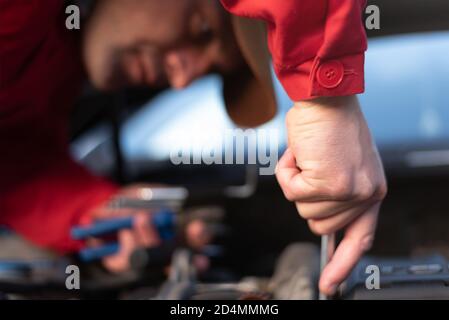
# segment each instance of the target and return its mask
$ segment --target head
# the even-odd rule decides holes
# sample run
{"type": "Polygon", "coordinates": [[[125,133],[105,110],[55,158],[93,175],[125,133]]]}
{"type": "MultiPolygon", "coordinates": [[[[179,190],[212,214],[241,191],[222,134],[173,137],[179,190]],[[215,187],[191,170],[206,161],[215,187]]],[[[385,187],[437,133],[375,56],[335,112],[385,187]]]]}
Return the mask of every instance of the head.
{"type": "Polygon", "coordinates": [[[86,67],[92,83],[97,87],[104,90],[113,90],[124,86],[135,85],[185,87],[198,77],[211,72],[216,72],[226,75],[239,68],[244,63],[232,29],[230,18],[217,0],[98,0],[85,29],[83,52],[86,67]]]}

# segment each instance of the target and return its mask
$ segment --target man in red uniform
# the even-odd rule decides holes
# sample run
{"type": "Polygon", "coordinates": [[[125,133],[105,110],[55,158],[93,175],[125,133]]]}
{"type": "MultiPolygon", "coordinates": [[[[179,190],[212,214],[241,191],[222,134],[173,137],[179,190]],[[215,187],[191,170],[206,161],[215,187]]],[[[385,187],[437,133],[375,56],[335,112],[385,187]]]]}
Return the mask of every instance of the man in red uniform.
{"type": "MultiPolygon", "coordinates": [[[[324,271],[320,283],[322,293],[333,294],[363,253],[371,247],[380,204],[387,190],[381,162],[355,95],[364,91],[363,67],[366,38],[361,18],[365,0],[265,0],[221,0],[224,7],[234,14],[264,20],[268,28],[268,41],[276,73],[287,92],[295,103],[287,117],[288,149],[277,166],[277,178],[287,198],[295,202],[302,217],[308,220],[312,230],[318,234],[326,234],[345,228],[345,235],[334,256],[324,271]]],[[[72,34],[64,29],[62,0],[47,0],[44,6],[39,0],[0,0],[0,147],[3,151],[0,161],[0,223],[7,225],[37,244],[64,252],[80,249],[84,244],[71,240],[68,235],[69,228],[85,219],[109,216],[101,207],[104,202],[119,191],[118,187],[91,175],[74,163],[67,154],[66,119],[81,78],[78,55],[79,47],[72,34]]],[[[226,26],[216,2],[205,0],[108,0],[99,2],[86,34],[84,52],[88,74],[95,85],[105,89],[131,83],[152,85],[168,83],[177,88],[183,87],[202,74],[214,70],[226,73],[236,67],[230,58],[236,54],[222,29],[226,26]]],[[[129,249],[133,245],[151,245],[155,241],[150,232],[151,226],[136,223],[136,229],[123,236],[124,247],[129,249]]]]}

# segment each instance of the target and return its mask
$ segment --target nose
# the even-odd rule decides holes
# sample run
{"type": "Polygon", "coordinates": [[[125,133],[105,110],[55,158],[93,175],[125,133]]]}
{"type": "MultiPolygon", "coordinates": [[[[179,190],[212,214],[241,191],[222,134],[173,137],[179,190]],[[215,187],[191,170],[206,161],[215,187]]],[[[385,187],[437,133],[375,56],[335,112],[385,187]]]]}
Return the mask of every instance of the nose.
{"type": "Polygon", "coordinates": [[[171,86],[176,89],[186,88],[192,81],[206,73],[210,66],[210,61],[206,55],[200,53],[190,49],[178,49],[166,53],[164,61],[166,73],[171,86]]]}

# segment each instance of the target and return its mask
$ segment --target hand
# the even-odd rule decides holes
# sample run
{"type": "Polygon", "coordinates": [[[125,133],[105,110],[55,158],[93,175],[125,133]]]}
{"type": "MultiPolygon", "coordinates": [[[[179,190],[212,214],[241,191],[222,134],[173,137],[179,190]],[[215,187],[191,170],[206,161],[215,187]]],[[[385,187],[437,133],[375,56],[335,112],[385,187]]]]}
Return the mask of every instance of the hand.
{"type": "Polygon", "coordinates": [[[380,205],[387,192],[387,188],[382,164],[356,97],[321,98],[311,101],[296,103],[287,115],[288,148],[279,162],[276,170],[279,183],[287,199],[294,202],[301,216],[307,220],[312,231],[319,235],[330,234],[344,228],[345,234],[334,255],[323,271],[319,286],[322,293],[329,295],[334,294],[339,284],[345,279],[361,257],[372,246],[380,205]]]}
{"type": "MultiPolygon", "coordinates": [[[[108,207],[109,200],[91,212],[86,216],[86,220],[106,220],[121,217],[133,216],[133,227],[130,229],[120,230],[117,234],[117,239],[119,243],[119,252],[113,255],[103,258],[102,263],[107,270],[114,273],[119,273],[127,271],[130,267],[130,263],[129,259],[132,253],[138,248],[147,248],[156,247],[161,244],[161,240],[156,229],[151,223],[150,217],[151,213],[145,210],[125,209],[114,209],[108,207]]],[[[203,221],[197,219],[190,222],[185,229],[187,243],[190,247],[200,250],[211,241],[212,236],[203,221]]],[[[114,197],[141,198],[140,190],[145,187],[146,188],[152,187],[147,185],[132,185],[121,189],[114,197]]],[[[102,245],[103,240],[99,239],[90,239],[86,245],[94,247],[102,245]]]]}

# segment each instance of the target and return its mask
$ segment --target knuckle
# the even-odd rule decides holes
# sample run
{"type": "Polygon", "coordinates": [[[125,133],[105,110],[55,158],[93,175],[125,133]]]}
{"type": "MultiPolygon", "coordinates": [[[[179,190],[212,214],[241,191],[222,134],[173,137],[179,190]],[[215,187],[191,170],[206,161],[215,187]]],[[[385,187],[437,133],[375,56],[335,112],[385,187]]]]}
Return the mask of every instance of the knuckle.
{"type": "Polygon", "coordinates": [[[363,252],[369,251],[372,248],[374,240],[374,236],[372,235],[367,235],[363,237],[362,237],[359,242],[360,250],[363,252]]]}
{"type": "Polygon", "coordinates": [[[299,214],[303,219],[308,220],[316,220],[325,218],[329,216],[333,215],[333,210],[332,208],[324,207],[323,208],[322,203],[318,202],[314,203],[310,203],[296,202],[296,207],[299,214]]]}
{"type": "Polygon", "coordinates": [[[386,197],[387,191],[387,185],[385,181],[382,181],[376,184],[370,181],[368,181],[362,185],[358,190],[357,194],[356,195],[356,199],[360,201],[373,200],[377,202],[377,201],[381,201],[386,197]]]}
{"type": "Polygon", "coordinates": [[[301,218],[305,219],[306,220],[312,219],[313,217],[313,216],[304,212],[305,211],[298,210],[298,212],[301,218]]]}
{"type": "Polygon", "coordinates": [[[353,185],[351,181],[348,177],[343,177],[336,179],[334,184],[332,186],[330,191],[330,195],[333,199],[338,200],[346,200],[352,198],[353,194],[353,185]]]}
{"type": "Polygon", "coordinates": [[[283,188],[283,192],[285,197],[288,201],[293,202],[295,201],[295,196],[293,192],[287,188],[283,188]]]}
{"type": "Polygon", "coordinates": [[[309,227],[313,233],[319,236],[322,236],[328,234],[332,232],[332,229],[324,223],[313,220],[310,220],[308,221],[309,227]]]}
{"type": "Polygon", "coordinates": [[[360,173],[357,178],[357,186],[353,194],[353,197],[355,200],[363,202],[369,200],[381,201],[385,198],[387,191],[387,187],[385,179],[378,180],[367,174],[360,173]]]}
{"type": "Polygon", "coordinates": [[[377,189],[374,195],[376,199],[376,200],[381,201],[387,196],[388,191],[388,187],[386,181],[383,181],[377,189]]]}
{"type": "Polygon", "coordinates": [[[359,201],[364,201],[369,200],[372,198],[376,191],[376,187],[370,182],[365,182],[367,183],[364,183],[359,187],[355,193],[354,198],[359,201]]]}
{"type": "Polygon", "coordinates": [[[296,202],[296,206],[298,213],[303,219],[308,220],[314,217],[313,216],[309,211],[308,211],[298,202],[296,202]]]}

